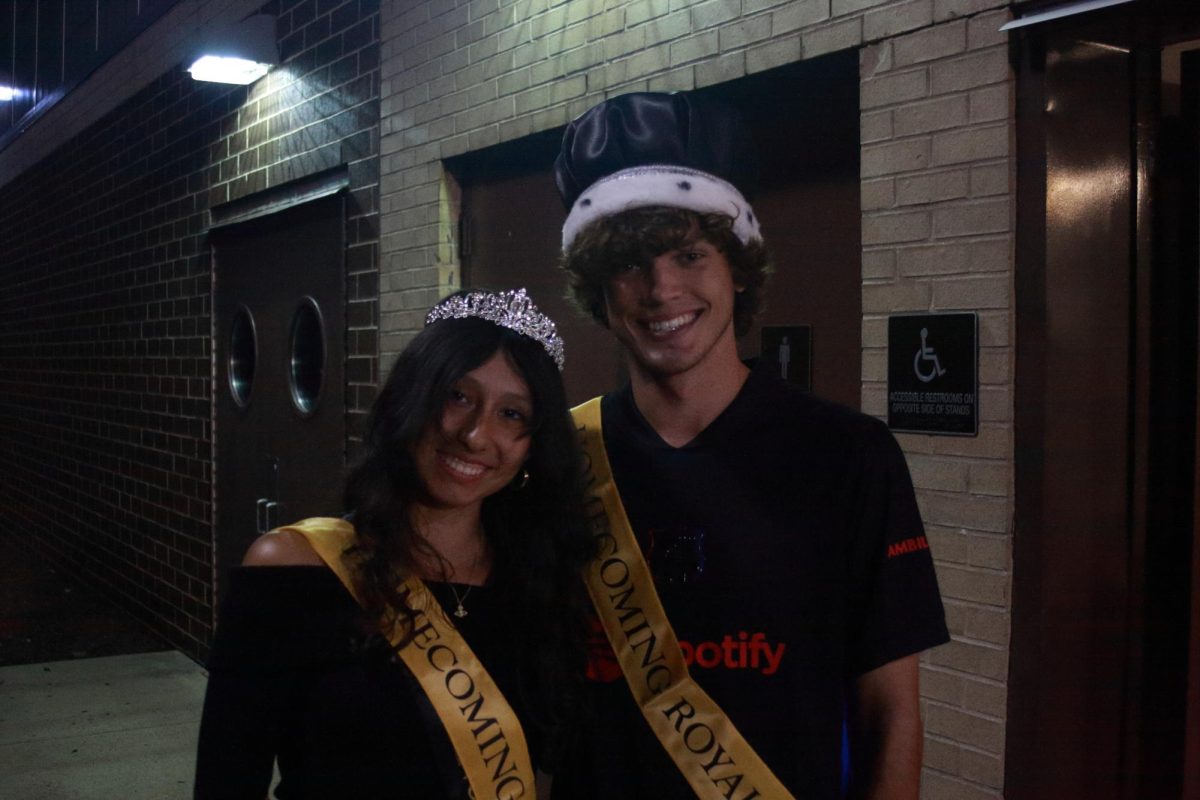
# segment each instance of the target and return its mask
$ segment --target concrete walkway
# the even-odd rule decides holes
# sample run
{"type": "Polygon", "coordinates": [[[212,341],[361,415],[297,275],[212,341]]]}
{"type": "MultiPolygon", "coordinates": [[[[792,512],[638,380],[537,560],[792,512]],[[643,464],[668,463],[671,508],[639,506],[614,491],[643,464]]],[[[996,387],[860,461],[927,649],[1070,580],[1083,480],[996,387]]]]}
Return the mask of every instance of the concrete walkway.
{"type": "Polygon", "coordinates": [[[175,650],[0,667],[0,798],[7,800],[179,800],[191,797],[197,734],[206,680],[205,672],[193,661],[175,650]]]}

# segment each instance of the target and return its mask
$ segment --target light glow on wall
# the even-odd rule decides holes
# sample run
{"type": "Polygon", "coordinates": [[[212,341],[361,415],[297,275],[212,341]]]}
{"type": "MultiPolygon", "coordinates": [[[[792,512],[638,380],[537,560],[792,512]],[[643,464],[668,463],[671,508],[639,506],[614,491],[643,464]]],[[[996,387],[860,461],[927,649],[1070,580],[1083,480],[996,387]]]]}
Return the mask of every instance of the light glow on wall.
{"type": "Polygon", "coordinates": [[[15,88],[5,85],[0,85],[0,102],[11,102],[17,97],[18,92],[15,88]]]}
{"type": "Polygon", "coordinates": [[[194,79],[200,81],[243,85],[251,83],[266,75],[271,65],[242,58],[210,55],[204,55],[197,59],[188,70],[194,79]]]}

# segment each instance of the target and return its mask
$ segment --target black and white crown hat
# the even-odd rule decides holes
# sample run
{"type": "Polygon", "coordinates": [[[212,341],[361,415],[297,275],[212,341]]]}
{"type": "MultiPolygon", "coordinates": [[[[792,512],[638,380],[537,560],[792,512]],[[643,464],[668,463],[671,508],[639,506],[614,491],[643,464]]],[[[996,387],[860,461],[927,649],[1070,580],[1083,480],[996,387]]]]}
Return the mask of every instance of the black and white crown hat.
{"type": "Polygon", "coordinates": [[[631,93],[611,98],[594,106],[567,126],[555,168],[557,186],[569,213],[563,228],[562,246],[565,251],[582,229],[595,220],[633,208],[649,206],[679,207],[699,212],[726,214],[734,220],[733,233],[744,243],[761,240],[759,222],[745,196],[754,182],[756,169],[753,147],[739,115],[730,107],[693,92],[672,93],[631,93]]]}

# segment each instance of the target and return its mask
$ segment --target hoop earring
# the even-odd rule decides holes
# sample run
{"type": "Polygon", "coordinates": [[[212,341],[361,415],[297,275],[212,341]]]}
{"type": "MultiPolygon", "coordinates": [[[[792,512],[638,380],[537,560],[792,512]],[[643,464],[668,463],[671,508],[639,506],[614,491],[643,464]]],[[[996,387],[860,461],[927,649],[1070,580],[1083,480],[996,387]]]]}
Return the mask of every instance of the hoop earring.
{"type": "Polygon", "coordinates": [[[514,492],[523,490],[528,484],[530,480],[530,474],[527,468],[522,468],[521,473],[510,483],[510,487],[514,492]]]}

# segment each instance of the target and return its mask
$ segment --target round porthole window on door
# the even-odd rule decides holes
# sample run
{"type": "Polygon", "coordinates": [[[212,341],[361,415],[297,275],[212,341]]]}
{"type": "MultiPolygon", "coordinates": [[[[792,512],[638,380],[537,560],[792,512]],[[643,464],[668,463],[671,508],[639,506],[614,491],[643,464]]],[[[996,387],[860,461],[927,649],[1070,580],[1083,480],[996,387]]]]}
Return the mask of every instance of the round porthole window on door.
{"type": "Polygon", "coordinates": [[[325,358],[325,344],[323,319],[318,305],[312,297],[304,297],[293,316],[290,331],[289,381],[294,405],[300,413],[307,416],[314,412],[318,404],[324,376],[325,358]]]}
{"type": "Polygon", "coordinates": [[[254,382],[257,357],[257,340],[254,320],[248,308],[242,306],[235,314],[230,331],[228,353],[228,379],[230,392],[235,404],[244,408],[249,402],[254,382]]]}

